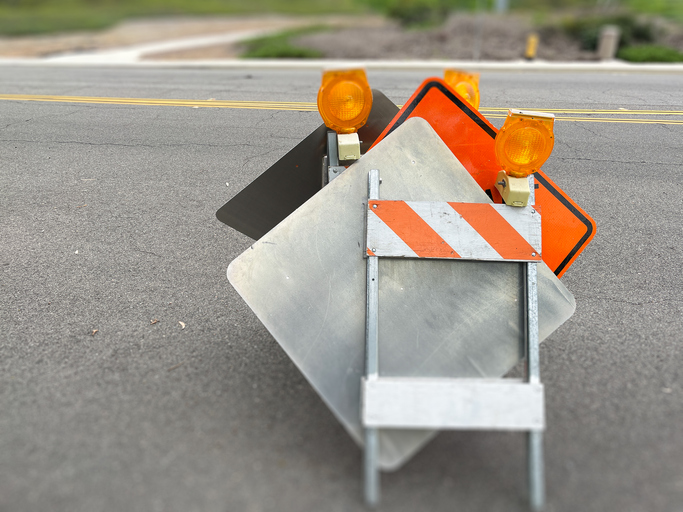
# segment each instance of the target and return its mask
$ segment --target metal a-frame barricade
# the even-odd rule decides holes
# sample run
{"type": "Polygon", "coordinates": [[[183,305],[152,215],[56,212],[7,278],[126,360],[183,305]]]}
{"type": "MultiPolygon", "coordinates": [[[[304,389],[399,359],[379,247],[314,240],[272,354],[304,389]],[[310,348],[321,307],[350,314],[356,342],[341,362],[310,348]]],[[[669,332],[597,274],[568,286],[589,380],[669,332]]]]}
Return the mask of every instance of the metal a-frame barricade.
{"type": "MultiPolygon", "coordinates": [[[[457,255],[453,250],[443,252],[443,241],[436,251],[418,253],[388,237],[385,223],[374,220],[377,211],[390,203],[408,203],[401,201],[380,201],[380,178],[378,170],[370,170],[368,178],[368,221],[366,230],[367,260],[367,298],[365,372],[361,385],[361,422],[364,428],[364,483],[365,501],[370,506],[376,506],[380,501],[379,444],[379,430],[389,428],[411,429],[498,430],[527,431],[527,447],[530,503],[533,510],[542,510],[545,500],[543,454],[543,431],[545,427],[544,392],[540,379],[537,280],[537,264],[540,260],[540,217],[531,206],[523,208],[485,203],[410,203],[407,207],[412,211],[436,212],[438,218],[451,217],[441,225],[447,231],[446,238],[461,237],[457,255]],[[379,257],[397,257],[518,261],[525,266],[525,340],[526,374],[524,379],[477,379],[398,377],[379,377],[379,257]],[[453,224],[463,217],[456,212],[457,205],[465,205],[472,215],[477,216],[479,209],[485,208],[517,219],[538,232],[535,248],[528,244],[522,251],[499,251],[498,257],[492,257],[490,250],[463,239],[463,228],[456,229],[453,224]]],[[[529,177],[531,195],[528,205],[533,205],[533,177],[529,177]]]]}

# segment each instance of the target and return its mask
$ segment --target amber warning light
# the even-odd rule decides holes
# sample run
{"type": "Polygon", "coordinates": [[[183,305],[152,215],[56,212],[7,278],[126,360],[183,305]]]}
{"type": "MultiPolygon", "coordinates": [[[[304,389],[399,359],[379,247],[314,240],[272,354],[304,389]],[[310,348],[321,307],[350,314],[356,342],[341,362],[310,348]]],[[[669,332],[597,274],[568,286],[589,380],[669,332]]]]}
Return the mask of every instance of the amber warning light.
{"type": "Polygon", "coordinates": [[[478,110],[480,103],[479,78],[480,77],[479,73],[468,73],[463,71],[452,69],[446,69],[444,73],[444,81],[450,86],[464,99],[474,108],[478,110]]]}
{"type": "Polygon", "coordinates": [[[317,99],[318,109],[326,126],[340,134],[354,133],[366,123],[372,107],[372,93],[364,70],[360,69],[338,71],[327,71],[323,73],[322,82],[317,99]]]}
{"type": "Polygon", "coordinates": [[[539,170],[541,166],[551,154],[554,144],[553,128],[554,122],[554,114],[517,110],[510,109],[505,122],[495,138],[495,152],[497,163],[511,177],[522,178],[539,170]]]}

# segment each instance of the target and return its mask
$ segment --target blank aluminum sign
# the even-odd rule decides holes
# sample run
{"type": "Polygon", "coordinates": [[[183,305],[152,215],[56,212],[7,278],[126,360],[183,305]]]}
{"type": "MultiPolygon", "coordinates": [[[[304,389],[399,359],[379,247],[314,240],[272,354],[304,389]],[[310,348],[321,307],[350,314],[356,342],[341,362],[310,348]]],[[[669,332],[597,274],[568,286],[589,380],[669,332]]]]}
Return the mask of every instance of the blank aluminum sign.
{"type": "MultiPolygon", "coordinates": [[[[362,444],[359,402],[364,360],[366,293],[365,227],[368,170],[379,169],[381,178],[380,199],[485,203],[491,201],[426,121],[418,118],[408,120],[363,157],[235,259],[227,269],[230,281],[354,439],[362,444]]],[[[379,292],[380,376],[400,376],[500,378],[520,360],[522,335],[524,275],[520,263],[466,261],[381,259],[379,263],[379,292]]],[[[572,315],[576,306],[572,295],[543,263],[539,263],[539,311],[540,339],[545,338],[572,315]]],[[[382,430],[380,436],[380,462],[382,469],[396,469],[435,434],[433,430],[382,430]]]]}

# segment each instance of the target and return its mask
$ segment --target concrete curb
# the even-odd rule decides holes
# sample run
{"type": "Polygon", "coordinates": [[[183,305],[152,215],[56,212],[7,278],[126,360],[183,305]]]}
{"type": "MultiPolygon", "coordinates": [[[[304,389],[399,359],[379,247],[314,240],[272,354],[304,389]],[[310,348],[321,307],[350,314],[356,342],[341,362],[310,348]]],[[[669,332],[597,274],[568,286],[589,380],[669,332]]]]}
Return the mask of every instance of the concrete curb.
{"type": "Polygon", "coordinates": [[[357,67],[362,67],[369,71],[406,71],[441,70],[445,68],[462,68],[470,71],[517,72],[606,73],[647,73],[678,74],[683,73],[683,64],[634,64],[621,61],[593,62],[505,61],[477,61],[435,60],[431,61],[397,60],[329,60],[245,59],[174,61],[134,60],[111,58],[103,53],[52,59],[28,59],[0,58],[0,66],[82,67],[137,67],[160,68],[204,68],[255,70],[316,70],[357,67]]]}

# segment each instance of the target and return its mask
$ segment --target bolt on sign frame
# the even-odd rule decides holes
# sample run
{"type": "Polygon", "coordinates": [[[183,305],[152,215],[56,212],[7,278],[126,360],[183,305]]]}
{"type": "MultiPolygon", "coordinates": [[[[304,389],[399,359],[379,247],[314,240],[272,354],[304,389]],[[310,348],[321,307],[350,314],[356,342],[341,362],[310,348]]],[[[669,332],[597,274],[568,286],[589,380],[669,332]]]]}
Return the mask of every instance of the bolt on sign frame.
{"type": "MultiPolygon", "coordinates": [[[[368,193],[366,235],[367,254],[365,372],[361,384],[361,419],[364,429],[364,490],[366,503],[374,508],[380,501],[379,429],[454,429],[519,430],[527,432],[527,445],[530,501],[533,511],[542,510],[544,503],[543,433],[545,426],[544,391],[540,379],[537,264],[541,261],[541,219],[532,206],[523,208],[479,203],[380,201],[380,171],[372,168],[368,175],[368,193]],[[524,325],[526,366],[525,383],[514,379],[487,379],[429,378],[413,375],[406,377],[379,377],[379,257],[458,260],[517,261],[524,265],[526,281],[524,325]]],[[[531,175],[529,180],[532,191],[534,179],[531,175]]]]}
{"type": "MultiPolygon", "coordinates": [[[[503,201],[494,185],[500,168],[496,162],[494,147],[498,130],[442,80],[437,78],[431,78],[424,81],[378,138],[370,149],[408,119],[418,117],[427,120],[444,142],[482,188],[497,204],[503,201]]],[[[541,170],[536,175],[536,204],[543,215],[543,260],[559,278],[565,272],[592,239],[596,229],[594,220],[588,215],[541,170]]]]}

